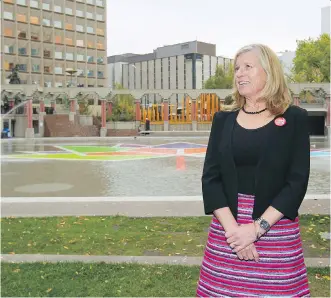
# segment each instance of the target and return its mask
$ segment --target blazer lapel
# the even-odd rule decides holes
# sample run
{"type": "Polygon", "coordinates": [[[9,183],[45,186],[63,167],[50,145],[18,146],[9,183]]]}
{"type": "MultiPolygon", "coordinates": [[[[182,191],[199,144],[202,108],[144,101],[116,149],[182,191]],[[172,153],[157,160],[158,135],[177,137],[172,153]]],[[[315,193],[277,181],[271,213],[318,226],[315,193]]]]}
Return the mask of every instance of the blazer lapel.
{"type": "Polygon", "coordinates": [[[230,196],[233,198],[228,198],[235,203],[235,207],[237,203],[238,188],[237,175],[236,167],[235,166],[233,153],[232,146],[232,139],[233,131],[237,116],[239,111],[230,113],[226,119],[224,125],[222,133],[220,145],[221,165],[220,165],[223,170],[222,172],[227,176],[226,178],[232,186],[229,188],[230,196]]]}

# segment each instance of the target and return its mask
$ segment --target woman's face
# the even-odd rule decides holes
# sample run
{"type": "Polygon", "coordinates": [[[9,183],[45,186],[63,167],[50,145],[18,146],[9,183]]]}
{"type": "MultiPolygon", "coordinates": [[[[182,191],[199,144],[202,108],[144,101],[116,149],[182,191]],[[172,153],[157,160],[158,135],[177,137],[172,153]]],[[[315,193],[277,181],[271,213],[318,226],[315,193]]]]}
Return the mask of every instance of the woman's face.
{"type": "Polygon", "coordinates": [[[258,98],[259,94],[263,89],[266,83],[267,75],[260,63],[256,51],[254,50],[240,54],[237,58],[235,66],[235,80],[237,88],[240,94],[241,95],[247,98],[256,99],[258,98]]]}

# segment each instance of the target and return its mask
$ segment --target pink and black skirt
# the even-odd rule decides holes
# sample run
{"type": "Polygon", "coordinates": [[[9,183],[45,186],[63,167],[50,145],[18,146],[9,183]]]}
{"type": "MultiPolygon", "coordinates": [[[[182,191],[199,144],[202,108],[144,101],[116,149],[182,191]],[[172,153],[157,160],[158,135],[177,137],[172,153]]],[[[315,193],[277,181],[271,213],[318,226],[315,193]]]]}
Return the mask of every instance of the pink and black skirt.
{"type": "MultiPolygon", "coordinates": [[[[213,218],[210,227],[199,278],[197,292],[197,297],[310,297],[306,267],[304,261],[301,238],[299,228],[299,219],[297,218],[293,221],[284,218],[271,227],[272,228],[255,243],[256,248],[259,255],[259,262],[252,261],[240,260],[237,256],[231,249],[226,241],[225,232],[223,228],[215,216],[213,218]]],[[[254,203],[254,196],[250,195],[238,194],[238,215],[237,222],[241,224],[246,224],[252,222],[252,215],[254,203]]]]}

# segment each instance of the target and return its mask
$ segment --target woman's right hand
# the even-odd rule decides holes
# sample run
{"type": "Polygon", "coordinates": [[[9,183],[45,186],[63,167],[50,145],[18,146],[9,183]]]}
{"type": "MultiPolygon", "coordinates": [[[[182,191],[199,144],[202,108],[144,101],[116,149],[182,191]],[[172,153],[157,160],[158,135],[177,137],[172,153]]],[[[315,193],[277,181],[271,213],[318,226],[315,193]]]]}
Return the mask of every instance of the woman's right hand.
{"type": "Polygon", "coordinates": [[[237,253],[238,258],[242,260],[255,260],[257,263],[259,260],[259,256],[255,246],[254,243],[252,243],[245,248],[238,252],[237,253]]]}

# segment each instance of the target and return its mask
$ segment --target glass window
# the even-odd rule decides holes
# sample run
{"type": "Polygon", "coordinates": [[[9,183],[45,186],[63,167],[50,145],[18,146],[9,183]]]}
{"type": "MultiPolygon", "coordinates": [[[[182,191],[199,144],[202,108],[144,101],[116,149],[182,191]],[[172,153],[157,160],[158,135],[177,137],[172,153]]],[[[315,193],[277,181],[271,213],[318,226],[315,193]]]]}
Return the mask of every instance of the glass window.
{"type": "Polygon", "coordinates": [[[103,21],[103,15],[99,14],[98,15],[97,13],[96,18],[98,21],[103,21]]]}
{"type": "Polygon", "coordinates": [[[26,0],[16,0],[16,3],[20,5],[26,5],[26,0]]]}
{"type": "Polygon", "coordinates": [[[18,31],[17,37],[19,38],[23,38],[26,39],[26,32],[24,31],[18,31]]]}
{"type": "Polygon", "coordinates": [[[4,16],[4,20],[5,19],[13,20],[13,13],[11,12],[4,11],[3,16],[4,16]]]}
{"type": "Polygon", "coordinates": [[[48,50],[44,50],[44,57],[47,58],[51,58],[51,52],[48,50]]]}
{"type": "Polygon", "coordinates": [[[89,4],[94,5],[94,0],[86,0],[86,3],[89,4]]]}
{"type": "Polygon", "coordinates": [[[71,23],[66,23],[65,28],[67,30],[73,30],[73,24],[71,23]]]}
{"type": "Polygon", "coordinates": [[[42,8],[45,10],[50,10],[50,4],[48,3],[42,3],[42,8]]]}
{"type": "Polygon", "coordinates": [[[76,55],[77,57],[77,61],[84,61],[84,55],[82,54],[78,54],[76,55]]]}
{"type": "Polygon", "coordinates": [[[89,70],[87,74],[88,77],[93,77],[94,75],[94,71],[93,70],[89,70]]]}
{"type": "Polygon", "coordinates": [[[40,72],[40,65],[38,64],[32,64],[32,72],[40,72]]]}
{"type": "Polygon", "coordinates": [[[13,54],[14,52],[14,46],[5,45],[4,48],[4,52],[9,54],[13,54]]]}
{"type": "Polygon", "coordinates": [[[30,23],[35,24],[39,24],[39,17],[34,16],[30,16],[30,23]]]}
{"type": "Polygon", "coordinates": [[[81,25],[76,24],[76,31],[83,32],[84,30],[83,26],[81,25]]]}
{"type": "Polygon", "coordinates": [[[94,33],[94,28],[89,26],[87,26],[86,29],[87,33],[94,33]]]}
{"type": "Polygon", "coordinates": [[[57,74],[62,74],[62,70],[63,72],[62,67],[54,67],[54,73],[57,74]]]}
{"type": "Polygon", "coordinates": [[[103,72],[104,71],[98,71],[97,74],[98,78],[103,78],[104,77],[103,72]]]}
{"type": "Polygon", "coordinates": [[[17,21],[20,22],[26,22],[26,15],[21,14],[17,14],[16,17],[17,21]]]}
{"type": "Polygon", "coordinates": [[[39,56],[39,50],[37,49],[31,48],[31,56],[39,56]]]}
{"type": "Polygon", "coordinates": [[[74,58],[74,57],[73,53],[66,53],[66,59],[69,60],[73,60],[74,58]]]}
{"type": "Polygon", "coordinates": [[[93,63],[94,59],[94,57],[93,56],[89,56],[88,54],[87,58],[87,62],[89,62],[93,63]]]}
{"type": "Polygon", "coordinates": [[[60,36],[55,36],[55,43],[60,44],[62,44],[62,37],[60,36]]]}
{"type": "Polygon", "coordinates": [[[62,13],[62,7],[60,6],[54,6],[54,11],[60,13],[62,13]]]}
{"type": "Polygon", "coordinates": [[[62,82],[55,82],[55,87],[62,87],[62,82]]]}
{"type": "Polygon", "coordinates": [[[25,64],[17,64],[19,71],[23,71],[26,72],[27,70],[27,65],[25,64]]]}
{"type": "Polygon", "coordinates": [[[76,10],[76,16],[80,17],[84,17],[84,15],[83,11],[79,10],[76,10]]]}
{"type": "Polygon", "coordinates": [[[70,8],[66,7],[65,9],[65,13],[71,15],[73,14],[73,10],[70,8]]]}
{"type": "Polygon", "coordinates": [[[13,35],[13,30],[10,28],[4,28],[3,33],[4,31],[4,36],[8,36],[12,37],[13,35]]]}
{"type": "Polygon", "coordinates": [[[101,0],[96,0],[96,5],[102,7],[103,7],[103,1],[101,0]]]}
{"type": "Polygon", "coordinates": [[[82,40],[76,40],[76,45],[82,47],[84,47],[84,41],[82,40]]]}
{"type": "Polygon", "coordinates": [[[27,49],[23,47],[24,48],[19,48],[18,51],[19,55],[27,55],[27,49]]]}
{"type": "Polygon", "coordinates": [[[65,43],[68,45],[73,45],[73,41],[72,38],[67,37],[66,39],[65,37],[65,43]]]}
{"type": "Polygon", "coordinates": [[[103,64],[104,59],[102,58],[104,57],[98,57],[97,60],[98,65],[99,64],[103,64]]]}
{"type": "Polygon", "coordinates": [[[51,73],[51,67],[49,66],[44,66],[44,73],[51,73]]]}
{"type": "Polygon", "coordinates": [[[77,69],[77,76],[84,76],[84,70],[82,69],[77,69]]]}
{"type": "Polygon", "coordinates": [[[103,44],[99,42],[98,44],[97,42],[97,49],[104,49],[104,45],[103,44]]]}
{"type": "Polygon", "coordinates": [[[63,53],[61,52],[56,51],[54,55],[55,59],[63,59],[63,53]]]}
{"type": "Polygon", "coordinates": [[[40,34],[41,33],[35,32],[31,32],[31,40],[39,41],[40,39],[39,40],[40,34]]]}
{"type": "Polygon", "coordinates": [[[100,28],[97,28],[96,31],[97,34],[103,36],[104,34],[104,30],[100,28]]]}
{"type": "Polygon", "coordinates": [[[7,70],[12,70],[10,69],[14,68],[14,63],[10,62],[12,63],[10,63],[6,61],[4,63],[4,69],[7,70]]]}
{"type": "Polygon", "coordinates": [[[62,22],[60,21],[54,21],[54,27],[58,28],[62,28],[62,22]]]}
{"type": "Polygon", "coordinates": [[[87,43],[87,47],[90,48],[94,48],[94,43],[93,42],[88,40],[87,43]]]}
{"type": "Polygon", "coordinates": [[[44,19],[43,18],[42,25],[47,26],[51,26],[51,21],[48,19],[44,19]]]}
{"type": "Polygon", "coordinates": [[[39,8],[39,4],[38,1],[32,0],[30,0],[30,7],[37,8],[39,8]]]}
{"type": "MultiPolygon", "coordinates": [[[[44,87],[51,87],[52,85],[51,81],[44,81],[44,87]]],[[[44,68],[44,72],[47,72],[45,70],[45,66],[44,68]]]]}
{"type": "Polygon", "coordinates": [[[93,13],[87,12],[86,13],[86,18],[93,19],[93,13]]]}

